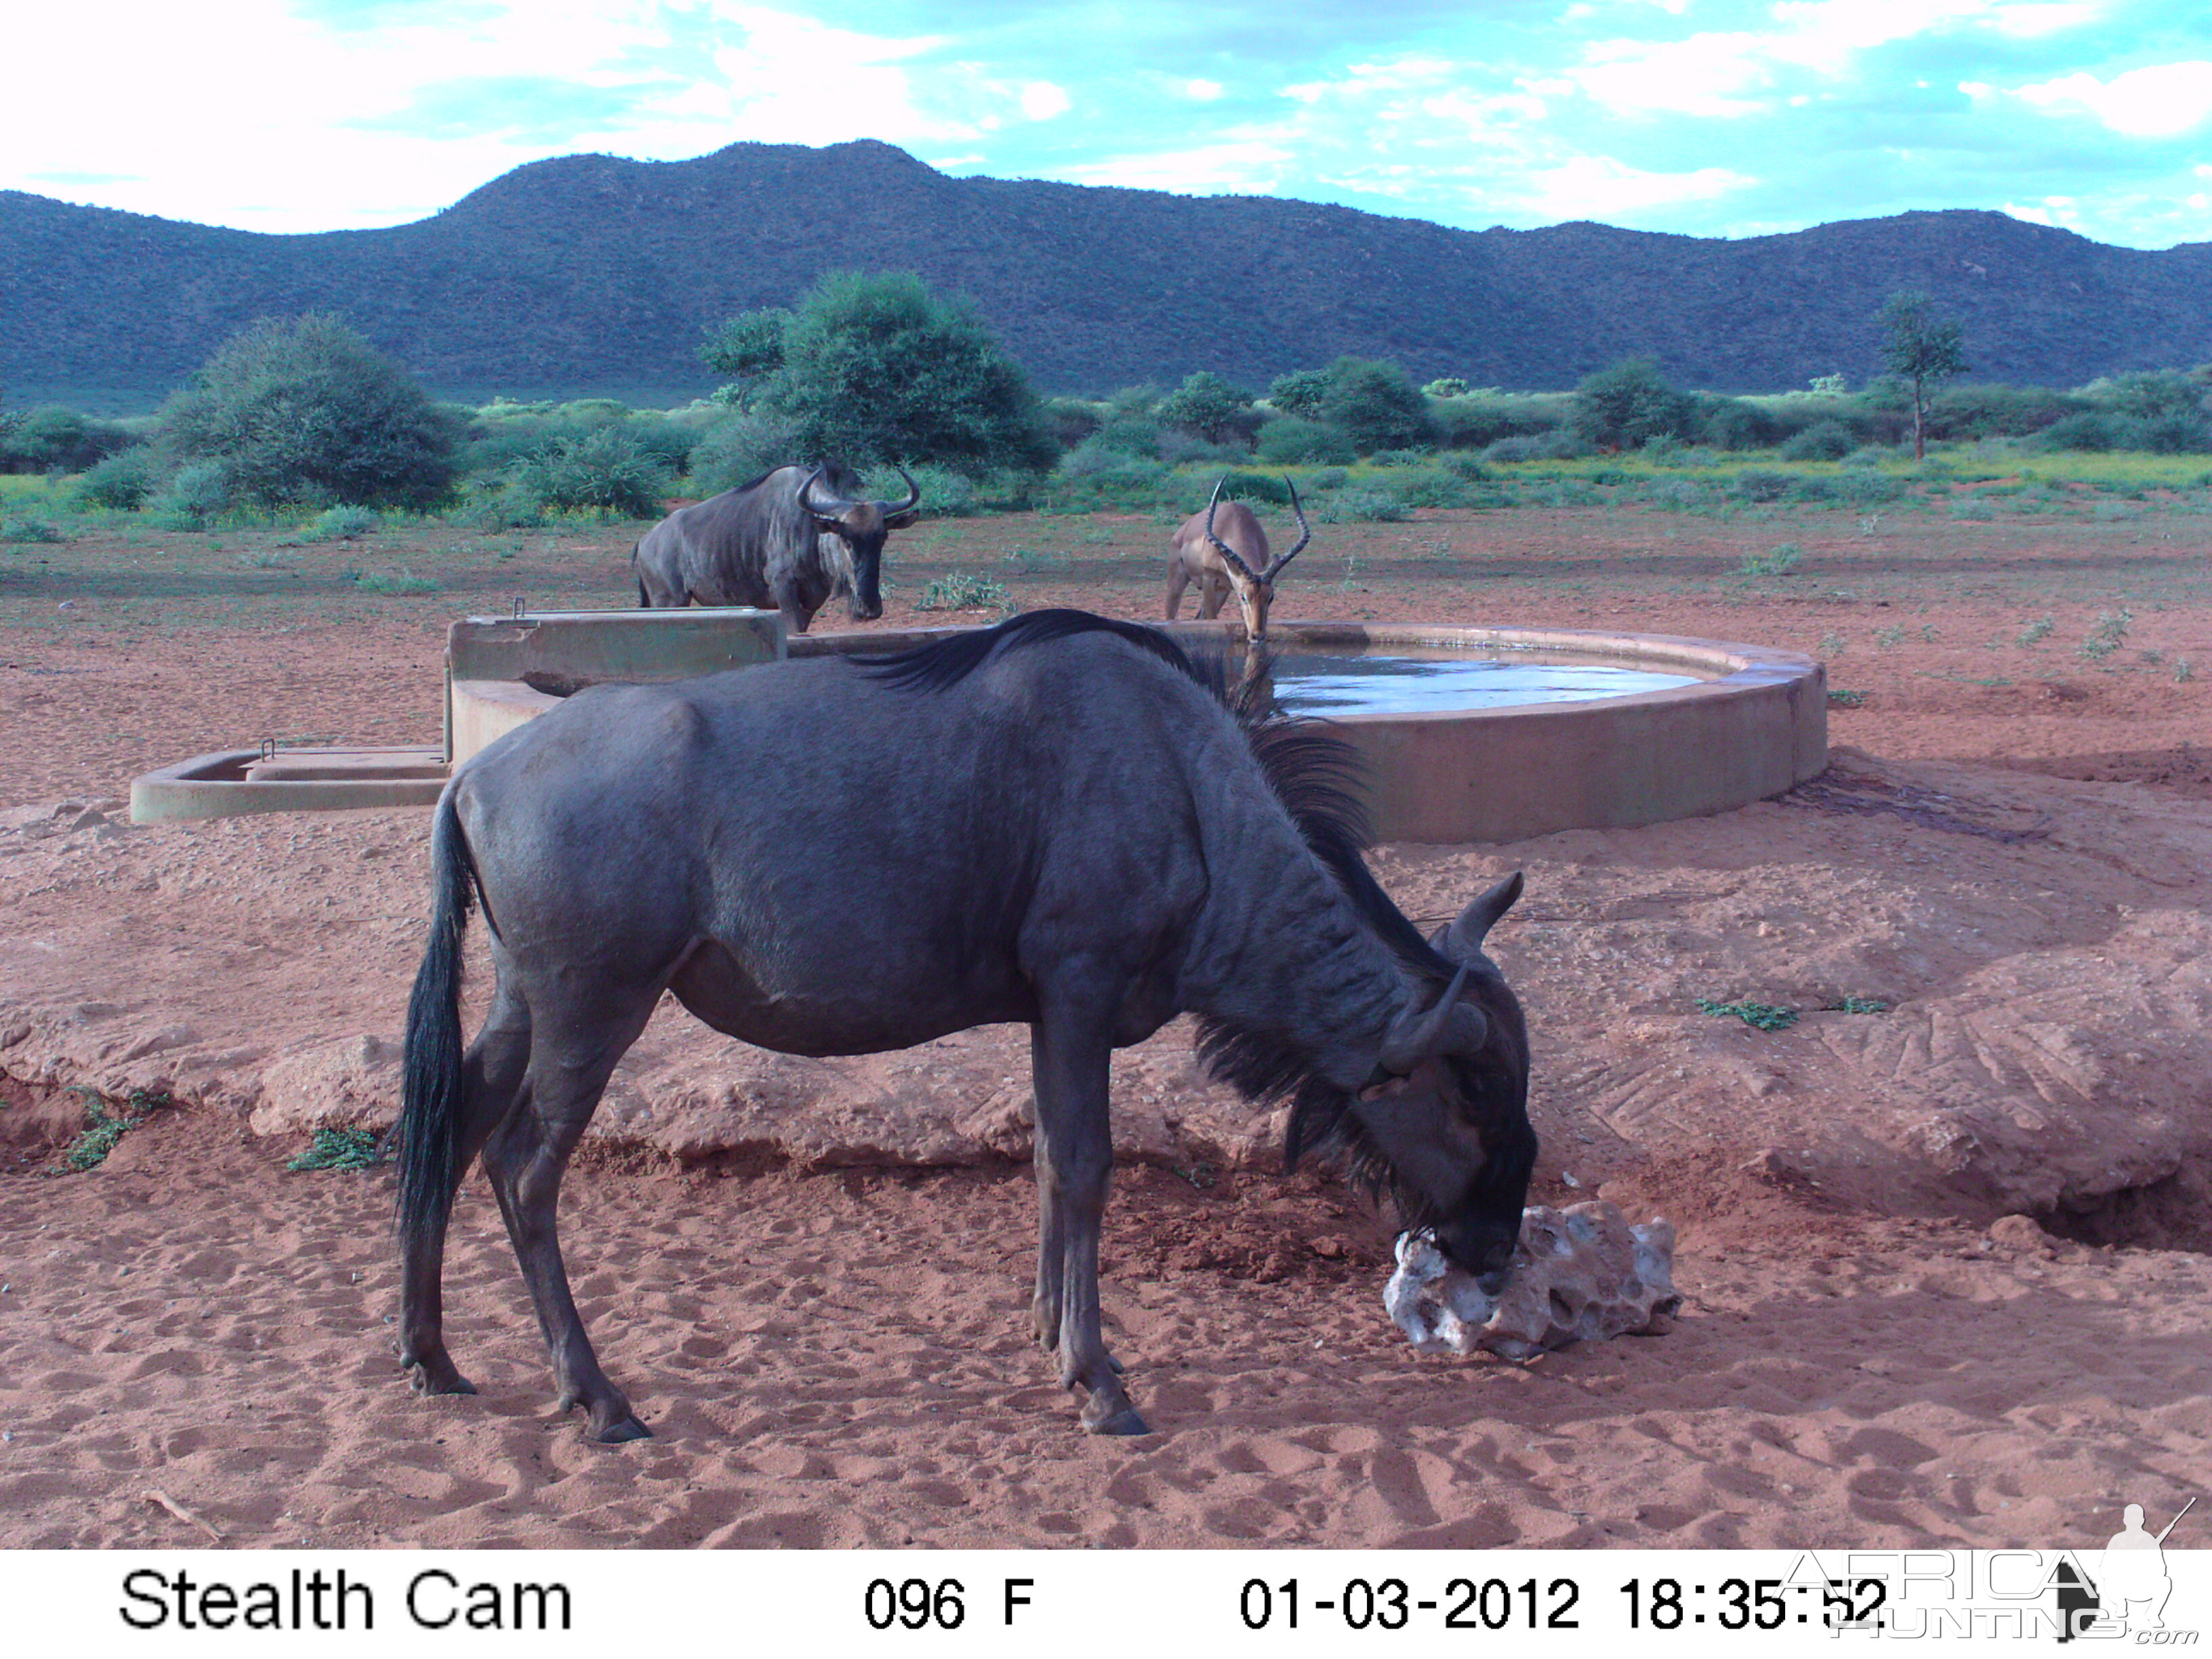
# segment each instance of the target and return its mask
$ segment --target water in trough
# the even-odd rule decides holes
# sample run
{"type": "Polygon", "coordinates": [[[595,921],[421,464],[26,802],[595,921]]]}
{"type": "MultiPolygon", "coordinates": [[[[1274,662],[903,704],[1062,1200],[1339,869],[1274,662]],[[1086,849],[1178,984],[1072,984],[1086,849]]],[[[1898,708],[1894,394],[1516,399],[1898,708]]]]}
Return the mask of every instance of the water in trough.
{"type": "Polygon", "coordinates": [[[1420,713],[1542,702],[1590,701],[1698,684],[1698,676],[1654,672],[1615,663],[1577,662],[1528,658],[1484,659],[1444,649],[1419,656],[1402,650],[1386,653],[1330,653],[1287,650],[1273,658],[1273,672],[1278,702],[1294,714],[1331,715],[1383,713],[1420,713]]]}

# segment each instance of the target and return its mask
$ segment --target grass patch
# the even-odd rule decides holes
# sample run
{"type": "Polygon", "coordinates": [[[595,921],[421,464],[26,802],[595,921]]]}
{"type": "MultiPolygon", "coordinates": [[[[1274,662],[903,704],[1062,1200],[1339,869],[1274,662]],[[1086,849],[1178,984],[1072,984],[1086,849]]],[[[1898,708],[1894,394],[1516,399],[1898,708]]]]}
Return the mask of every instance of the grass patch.
{"type": "Polygon", "coordinates": [[[133,1091],[117,1110],[116,1105],[88,1088],[79,1091],[88,1101],[86,1127],[62,1158],[63,1167],[72,1172],[82,1173],[100,1164],[129,1131],[143,1124],[152,1111],[171,1104],[167,1094],[143,1090],[133,1091]]]}
{"type": "Polygon", "coordinates": [[[286,1170],[295,1172],[322,1170],[364,1170],[380,1161],[380,1141],[375,1132],[363,1127],[331,1128],[317,1128],[310,1146],[286,1164],[286,1170]]]}
{"type": "Polygon", "coordinates": [[[2091,660],[2100,661],[2114,653],[2123,644],[2132,617],[2131,612],[2124,606],[2118,611],[2101,613],[2097,622],[2076,649],[2076,654],[2091,660]]]}
{"type": "Polygon", "coordinates": [[[1772,1032],[1788,1029],[1796,1023],[1799,1012],[1794,1008],[1747,1000],[1724,1003],[1701,998],[1695,1002],[1698,1012],[1717,1018],[1734,1017],[1759,1030],[1772,1032]]]}
{"type": "Polygon", "coordinates": [[[1889,1011],[1890,1005],[1886,1001],[1846,995],[1838,1001],[1823,1005],[1823,1012],[1837,1012],[1855,1015],[1879,1015],[1889,1011]]]}
{"type": "Polygon", "coordinates": [[[993,611],[1011,617],[1018,608],[1008,588],[1000,581],[956,570],[927,582],[915,604],[917,611],[993,611]]]}
{"type": "Polygon", "coordinates": [[[1841,689],[1831,689],[1826,693],[1828,702],[1838,707],[1855,709],[1864,706],[1868,695],[1864,690],[1841,689]]]}
{"type": "Polygon", "coordinates": [[[1784,543],[1765,554],[1747,554],[1738,568],[1738,575],[1753,578],[1785,576],[1792,573],[1802,559],[1802,550],[1796,544],[1784,543]]]}

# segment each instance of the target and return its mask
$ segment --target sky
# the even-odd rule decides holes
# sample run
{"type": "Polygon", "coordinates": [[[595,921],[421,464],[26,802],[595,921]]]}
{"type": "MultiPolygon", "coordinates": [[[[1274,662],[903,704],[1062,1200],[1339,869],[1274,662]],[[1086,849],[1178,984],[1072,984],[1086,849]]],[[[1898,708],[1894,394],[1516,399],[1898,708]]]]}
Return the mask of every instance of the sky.
{"type": "Polygon", "coordinates": [[[820,145],[866,137],[894,143],[943,172],[1212,194],[1284,196],[1475,229],[1589,219],[1637,229],[1736,238],[1919,209],[1987,208],[2136,248],[2212,239],[2212,6],[2183,0],[797,0],[775,6],[700,0],[78,0],[19,9],[7,27],[11,70],[0,106],[0,189],[267,233],[367,228],[422,219],[522,162],[580,151],[674,161],[743,141],[820,145]]]}

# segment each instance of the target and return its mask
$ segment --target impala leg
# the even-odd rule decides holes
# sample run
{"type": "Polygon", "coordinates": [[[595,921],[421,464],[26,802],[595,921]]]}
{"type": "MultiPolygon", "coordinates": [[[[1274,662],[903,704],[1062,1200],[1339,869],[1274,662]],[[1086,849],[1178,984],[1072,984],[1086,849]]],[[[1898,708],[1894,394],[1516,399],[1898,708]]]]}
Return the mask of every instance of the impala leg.
{"type": "Polygon", "coordinates": [[[658,987],[635,1007],[618,992],[595,987],[603,999],[587,1026],[568,1025],[569,1042],[555,1048],[541,1036],[531,1056],[524,1109],[511,1115],[486,1145],[483,1154],[551,1358],[560,1409],[586,1407],[591,1438],[609,1444],[649,1437],[627,1399],[603,1372],[574,1300],[557,1235],[558,1193],[566,1167],[591,1118],[615,1063],[642,1030],[658,994],[658,987]]]}
{"type": "Polygon", "coordinates": [[[412,1371],[415,1389],[425,1394],[474,1394],[475,1388],[453,1364],[442,1337],[442,1265],[448,1217],[462,1176],[496,1127],[516,1109],[529,1057],[531,1027],[527,1007],[502,988],[484,1025],[464,1058],[462,1074],[462,1121],[450,1189],[433,1233],[423,1238],[407,1237],[403,1249],[400,1354],[402,1369],[412,1371]]]}
{"type": "Polygon", "coordinates": [[[1170,563],[1165,606],[1165,619],[1170,621],[1177,618],[1183,596],[1191,579],[1189,569],[1179,551],[1170,563]]]}
{"type": "Polygon", "coordinates": [[[1098,1285],[1099,1243],[1113,1162],[1109,1099],[1111,1038],[1091,1009],[1055,1011],[1048,1000],[1043,1017],[1032,1027],[1033,1076],[1037,1100],[1041,1222],[1040,1294],[1053,1275],[1044,1253],[1056,1243],[1060,1299],[1058,1329],[1060,1377],[1065,1385],[1088,1392],[1079,1417],[1086,1431],[1132,1436],[1150,1431],[1130,1401],[1103,1338],[1098,1285]]]}

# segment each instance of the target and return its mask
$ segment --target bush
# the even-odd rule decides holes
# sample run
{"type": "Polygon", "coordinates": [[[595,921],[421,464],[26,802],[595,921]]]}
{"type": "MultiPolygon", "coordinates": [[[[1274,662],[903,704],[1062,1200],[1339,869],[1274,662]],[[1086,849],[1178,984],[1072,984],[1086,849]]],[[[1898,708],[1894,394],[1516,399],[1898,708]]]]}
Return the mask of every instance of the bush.
{"type": "Polygon", "coordinates": [[[88,470],[77,481],[76,490],[80,501],[89,506],[129,511],[139,508],[154,489],[157,471],[155,458],[149,447],[139,446],[114,453],[88,470]]]}
{"type": "Polygon", "coordinates": [[[1346,356],[1337,359],[1328,371],[1329,384],[1317,410],[1317,418],[1345,433],[1359,453],[1433,446],[1438,434],[1426,401],[1402,368],[1395,363],[1346,356]]]}
{"type": "Polygon", "coordinates": [[[1504,439],[1540,435],[1560,428],[1567,402],[1565,398],[1554,395],[1543,398],[1505,398],[1484,396],[1458,398],[1431,407],[1431,414],[1441,442],[1452,448],[1478,450],[1504,439]]]}
{"type": "Polygon", "coordinates": [[[1798,482],[1796,476],[1788,472],[1760,469],[1745,469],[1735,475],[1730,486],[1733,494],[1744,500],[1757,502],[1770,503],[1782,501],[1798,482]]]}
{"type": "Polygon", "coordinates": [[[286,320],[264,319],[228,340],[164,407],[160,423],[161,447],[184,465],[218,464],[227,477],[228,499],[270,506],[343,502],[427,507],[447,493],[454,477],[459,428],[452,411],[434,405],[398,366],[333,316],[312,314],[286,320]]]}
{"type": "Polygon", "coordinates": [[[1792,461],[1840,461],[1855,448],[1855,439],[1848,428],[1839,422],[1830,418],[1808,428],[1784,443],[1779,453],[1783,459],[1792,461]]]}
{"type": "Polygon", "coordinates": [[[131,448],[139,441],[119,422],[97,420],[61,405],[45,405],[27,410],[0,431],[0,473],[42,473],[52,471],[82,471],[108,457],[131,448]]]}
{"type": "Polygon", "coordinates": [[[0,544],[43,544],[59,543],[65,539],[61,532],[46,518],[34,513],[26,512],[0,518],[0,544]]]}
{"type": "Polygon", "coordinates": [[[2050,425],[2039,434],[2039,446],[2048,450],[2102,453],[2119,447],[2121,421],[2116,416],[2102,412],[2084,412],[2063,417],[2050,425]]]}
{"type": "Polygon", "coordinates": [[[1583,459],[1595,453],[1593,446],[1571,429],[1561,428],[1539,434],[1501,439],[1488,445],[1480,454],[1483,461],[1494,464],[1583,459]]]}
{"type": "Polygon", "coordinates": [[[606,518],[652,519],[659,517],[673,482],[664,461],[622,427],[607,427],[577,441],[551,445],[518,465],[515,480],[544,507],[561,512],[592,512],[606,518]]]}
{"type": "Polygon", "coordinates": [[[1332,385],[1330,371],[1322,369],[1294,371],[1277,378],[1269,386],[1267,396],[1272,405],[1282,414],[1316,420],[1332,385]]]}
{"type": "Polygon", "coordinates": [[[1315,515],[1326,522],[1358,521],[1373,522],[1403,521],[1411,516],[1407,503],[1395,493],[1372,486],[1362,485],[1346,489],[1331,501],[1323,511],[1315,515]]]}
{"type": "Polygon", "coordinates": [[[1929,398],[1925,426],[1928,437],[1948,441],[1972,441],[1997,436],[2031,436],[2085,409],[2082,399],[2043,387],[2016,387],[1995,382],[1945,388],[1929,398]]]}
{"type": "Polygon", "coordinates": [[[860,465],[892,460],[933,462],[974,474],[996,468],[1039,472],[1050,465],[1058,449],[1045,425],[1042,407],[1022,370],[1000,346],[969,301],[940,296],[912,272],[824,274],[799,302],[782,332],[781,367],[762,381],[756,401],[762,411],[781,416],[795,428],[805,454],[860,465]]]}
{"type": "Polygon", "coordinates": [[[1011,617],[1018,607],[1006,585],[994,580],[955,570],[926,583],[915,607],[919,611],[951,611],[988,610],[1011,617]]]}
{"type": "Polygon", "coordinates": [[[1284,478],[1272,475],[1250,472],[1230,471],[1221,479],[1221,499],[1260,501],[1276,506],[1288,506],[1291,497],[1291,489],[1284,478]]]}
{"type": "Polygon", "coordinates": [[[1073,447],[1097,430],[1103,418],[1098,410],[1089,403],[1069,398],[1048,398],[1042,408],[1046,428],[1057,447],[1063,450],[1073,447]]]}
{"type": "Polygon", "coordinates": [[[1456,377],[1440,377],[1425,385],[1421,389],[1425,395],[1433,399],[1448,399],[1465,397],[1470,390],[1468,383],[1463,379],[1456,377]]]}
{"type": "Polygon", "coordinates": [[[1693,400],[1667,385],[1653,357],[1631,358],[1585,378],[1577,388],[1571,420],[1574,431],[1588,443],[1601,448],[1632,449],[1662,434],[1682,436],[1693,412],[1693,400]]]}
{"type": "Polygon", "coordinates": [[[1179,388],[1161,400],[1152,412],[1165,426],[1194,434],[1210,444],[1223,444],[1235,438],[1249,441],[1259,422],[1252,394],[1205,370],[1189,375],[1179,388]]]}
{"type": "Polygon", "coordinates": [[[1255,447],[1255,459],[1275,465],[1349,465],[1358,458],[1352,439],[1337,427],[1295,415],[1279,416],[1261,428],[1255,447]]]}
{"type": "Polygon", "coordinates": [[[148,501],[147,508],[167,527],[197,530],[229,510],[234,500],[228,469],[220,461],[202,461],[181,466],[174,471],[161,491],[148,501]]]}
{"type": "Polygon", "coordinates": [[[365,507],[343,505],[325,511],[302,529],[301,540],[311,542],[356,539],[374,533],[381,526],[377,514],[365,507]]]}
{"type": "Polygon", "coordinates": [[[2179,411],[2124,419],[2118,424],[2123,447],[2156,454],[2196,453],[2212,449],[2212,433],[2203,413],[2179,411]]]}
{"type": "Polygon", "coordinates": [[[705,497],[741,486],[779,466],[796,462],[800,458],[800,441],[795,428],[782,417],[757,410],[733,415],[710,428],[690,453],[689,462],[691,490],[705,497]]]}
{"type": "Polygon", "coordinates": [[[1696,400],[1692,424],[1699,441],[1716,448],[1732,452],[1772,447],[1782,440],[1781,422],[1765,408],[1740,398],[1714,398],[1696,400]]]}

